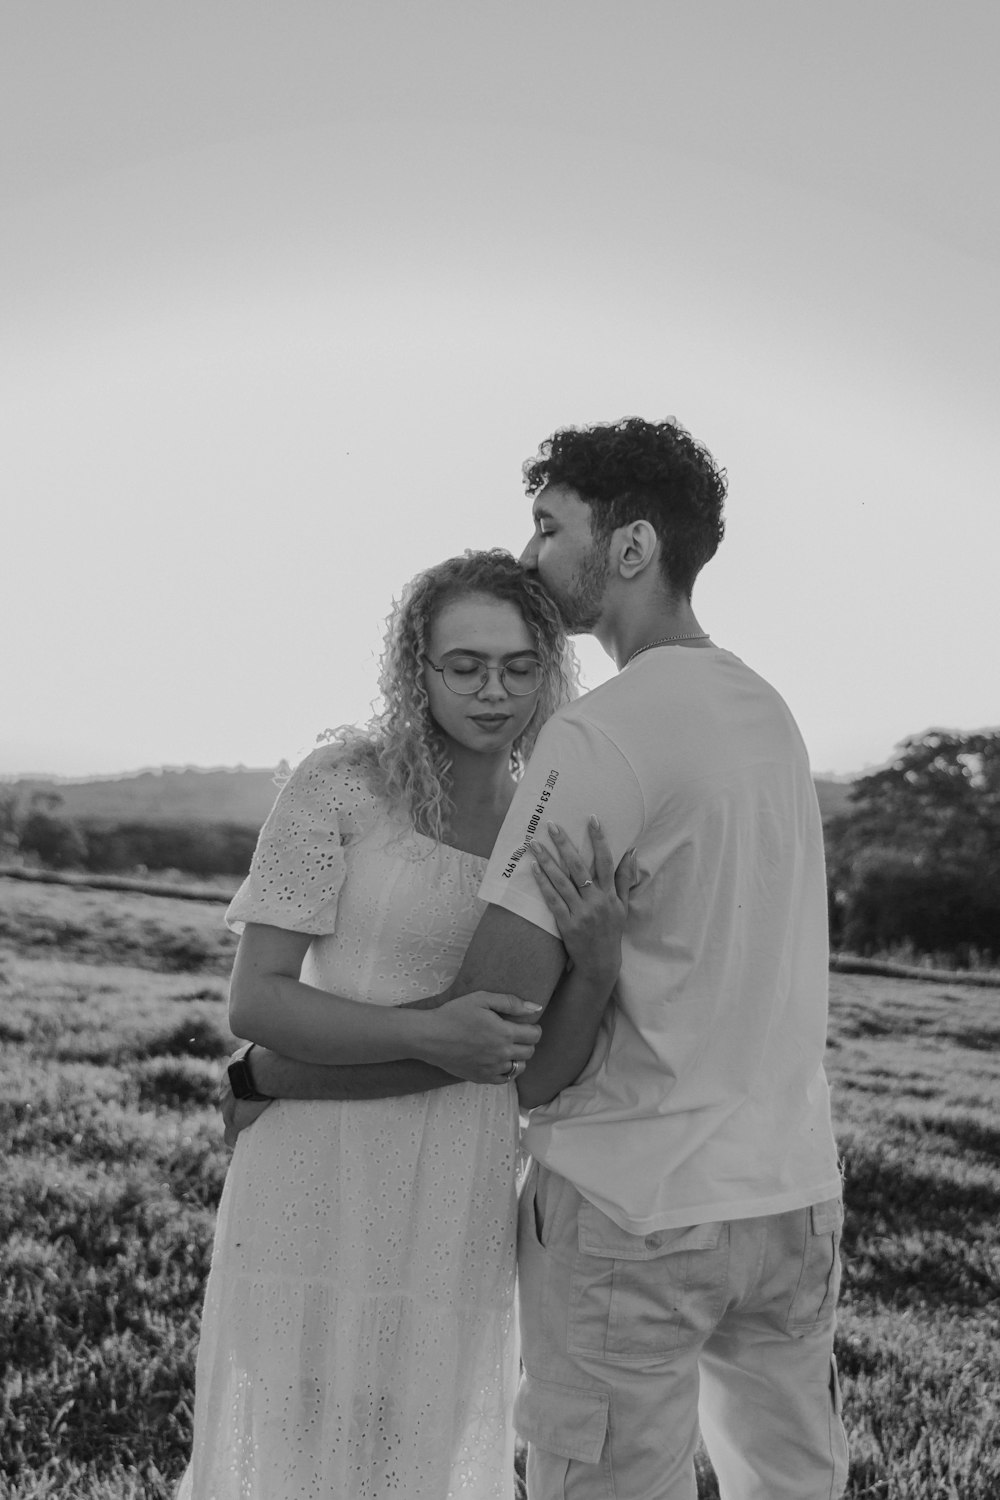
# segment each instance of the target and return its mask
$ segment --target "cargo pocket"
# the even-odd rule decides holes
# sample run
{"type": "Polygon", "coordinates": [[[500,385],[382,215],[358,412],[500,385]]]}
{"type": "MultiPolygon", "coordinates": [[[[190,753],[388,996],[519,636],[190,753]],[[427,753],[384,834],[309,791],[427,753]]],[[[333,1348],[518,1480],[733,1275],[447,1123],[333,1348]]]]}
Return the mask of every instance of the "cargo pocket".
{"type": "Polygon", "coordinates": [[[522,1375],[514,1406],[514,1426],[519,1436],[532,1445],[564,1459],[595,1465],[600,1461],[607,1433],[611,1394],[603,1391],[566,1385],[534,1377],[525,1370],[522,1375]]]}
{"type": "Polygon", "coordinates": [[[629,1364],[653,1361],[704,1338],[718,1319],[725,1299],[729,1251],[727,1227],[722,1221],[637,1235],[625,1231],[588,1202],[579,1211],[579,1250],[573,1269],[570,1296],[568,1347],[575,1354],[596,1355],[611,1363],[629,1364]]]}
{"type": "Polygon", "coordinates": [[[821,1326],[832,1318],[839,1294],[841,1275],[840,1250],[843,1220],[843,1205],[838,1198],[813,1205],[808,1209],[800,1275],[787,1315],[786,1328],[792,1333],[804,1333],[821,1326]]]}

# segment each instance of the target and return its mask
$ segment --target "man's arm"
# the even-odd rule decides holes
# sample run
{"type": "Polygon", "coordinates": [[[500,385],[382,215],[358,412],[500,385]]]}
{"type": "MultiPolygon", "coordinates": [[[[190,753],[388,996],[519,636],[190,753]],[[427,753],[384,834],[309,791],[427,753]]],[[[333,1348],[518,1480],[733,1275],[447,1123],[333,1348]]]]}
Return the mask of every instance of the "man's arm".
{"type": "Polygon", "coordinates": [[[515,913],[491,904],[482,918],[451,991],[460,996],[469,988],[504,991],[546,1007],[542,1020],[542,1036],[516,1083],[522,1108],[529,1109],[548,1102],[581,1073],[592,1053],[600,1023],[610,997],[614,976],[594,974],[579,966],[566,971],[566,951],[560,939],[515,913]]]}
{"type": "MultiPolygon", "coordinates": [[[[560,940],[513,913],[490,905],[480,922],[455,980],[443,995],[424,997],[407,1008],[428,1009],[481,989],[517,996],[531,1004],[546,1005],[565,966],[566,956],[560,940]],[[492,975],[509,974],[512,984],[506,990],[492,980],[492,975]],[[489,984],[478,982],[480,976],[491,976],[489,984]]],[[[455,1075],[415,1059],[352,1065],[320,1065],[293,1060],[258,1044],[251,1057],[252,1074],[257,1090],[276,1098],[350,1100],[400,1096],[442,1087],[461,1081],[455,1075]]]]}
{"type": "MultiPolygon", "coordinates": [[[[345,1101],[395,1097],[427,1091],[462,1081],[452,1075],[415,1060],[341,1066],[307,1064],[283,1057],[257,1045],[246,1062],[256,1090],[276,1098],[341,1100],[345,1101]]],[[[239,1133],[255,1121],[271,1101],[239,1101],[233,1096],[227,1071],[223,1071],[217,1101],[225,1123],[225,1140],[228,1145],[234,1146],[239,1133]]]]}
{"type": "MultiPolygon", "coordinates": [[[[582,967],[565,974],[565,949],[557,938],[515,914],[491,904],[482,919],[452,988],[442,996],[427,997],[409,1004],[414,1008],[432,1008],[483,983],[510,985],[508,992],[536,1005],[545,1005],[556,994],[534,1056],[518,1082],[519,1096],[525,1109],[547,1101],[577,1076],[589,1058],[608,997],[606,976],[594,983],[582,967]]],[[[344,1066],[310,1064],[288,1059],[259,1046],[252,1052],[252,1075],[256,1089],[275,1098],[340,1100],[344,1101],[394,1097],[436,1089],[459,1081],[452,1075],[416,1059],[344,1066]]],[[[253,1122],[266,1105],[235,1102],[224,1074],[219,1100],[227,1126],[226,1141],[233,1146],[240,1130],[253,1122]]]]}
{"type": "Polygon", "coordinates": [[[474,991],[483,991],[513,994],[530,1003],[546,1007],[566,966],[566,952],[560,938],[511,911],[490,903],[480,921],[467,950],[456,978],[446,993],[450,1000],[474,991]]]}
{"type": "Polygon", "coordinates": [[[413,1059],[368,1064],[336,1065],[310,1064],[287,1058],[258,1046],[251,1055],[252,1076],[257,1090],[274,1098],[301,1099],[354,1100],[395,1097],[432,1090],[461,1082],[459,1078],[429,1064],[413,1059]]]}

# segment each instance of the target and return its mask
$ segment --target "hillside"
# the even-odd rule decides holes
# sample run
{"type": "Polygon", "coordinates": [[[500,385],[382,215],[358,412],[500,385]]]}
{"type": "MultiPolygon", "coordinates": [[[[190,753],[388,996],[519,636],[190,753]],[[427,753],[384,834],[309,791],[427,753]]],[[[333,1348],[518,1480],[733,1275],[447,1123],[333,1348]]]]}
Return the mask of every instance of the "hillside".
{"type": "Polygon", "coordinates": [[[74,819],[99,819],[114,823],[139,822],[192,822],[229,823],[260,827],[277,794],[273,769],[223,768],[204,769],[188,767],[180,768],[158,768],[116,778],[103,778],[77,781],[54,778],[19,778],[0,783],[0,792],[15,791],[22,811],[36,793],[50,794],[60,799],[59,811],[74,819]]]}
{"type": "MultiPolygon", "coordinates": [[[[55,778],[22,778],[0,781],[0,795],[13,790],[23,811],[36,793],[61,798],[60,811],[73,819],[100,819],[114,823],[137,822],[194,822],[229,823],[260,827],[278,792],[270,769],[183,767],[146,770],[129,776],[74,781],[55,778]]],[[[846,809],[850,783],[817,778],[816,785],[823,821],[846,809]]]]}
{"type": "Polygon", "coordinates": [[[818,777],[814,778],[821,813],[824,823],[832,817],[849,810],[849,795],[853,783],[849,781],[834,780],[818,777]]]}

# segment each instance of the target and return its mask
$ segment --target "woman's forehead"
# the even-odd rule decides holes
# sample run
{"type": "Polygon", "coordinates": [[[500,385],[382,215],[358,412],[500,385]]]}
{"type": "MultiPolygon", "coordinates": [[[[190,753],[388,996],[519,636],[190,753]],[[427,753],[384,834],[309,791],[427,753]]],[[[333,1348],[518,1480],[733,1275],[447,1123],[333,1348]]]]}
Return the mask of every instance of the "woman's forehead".
{"type": "Polygon", "coordinates": [[[480,594],[466,596],[446,602],[438,612],[431,625],[431,639],[434,649],[442,652],[462,648],[499,654],[533,649],[534,643],[530,630],[517,606],[511,602],[480,594]]]}

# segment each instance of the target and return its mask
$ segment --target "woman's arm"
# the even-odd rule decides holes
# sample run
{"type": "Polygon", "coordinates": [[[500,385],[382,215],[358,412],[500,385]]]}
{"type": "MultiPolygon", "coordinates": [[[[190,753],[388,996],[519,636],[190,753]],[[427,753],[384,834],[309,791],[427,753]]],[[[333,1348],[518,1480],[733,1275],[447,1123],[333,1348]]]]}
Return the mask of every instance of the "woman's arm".
{"type": "Polygon", "coordinates": [[[311,936],[259,923],[247,923],[239,944],[230,987],[230,1025],[235,1035],[251,1040],[293,1062],[336,1066],[392,1063],[409,1059],[459,1078],[494,1084],[514,1060],[527,1061],[541,1031],[531,1023],[535,1009],[515,995],[469,994],[447,1005],[385,1006],[354,1002],[304,983],[298,978],[311,936]]]}
{"type": "Polygon", "coordinates": [[[591,869],[566,835],[554,825],[550,830],[558,858],[554,858],[540,842],[531,844],[536,878],[571,960],[545,1011],[542,1026],[542,1036],[517,1084],[521,1107],[528,1110],[548,1102],[579,1075],[591,1056],[600,1022],[613,991],[621,964],[621,938],[628,912],[630,889],[636,878],[635,851],[629,849],[615,871],[609,846],[595,818],[588,829],[594,857],[591,869]]]}
{"type": "MultiPolygon", "coordinates": [[[[536,1053],[542,1054],[530,1078],[517,1081],[525,1109],[547,1101],[579,1074],[589,1058],[597,1029],[620,967],[620,943],[634,867],[628,855],[612,874],[610,850],[598,828],[590,831],[595,864],[593,878],[571,842],[557,829],[554,835],[562,866],[539,845],[533,846],[541,868],[536,871],[573,965],[552,996],[536,1053]],[[593,883],[580,890],[588,877],[593,883]]],[[[249,966],[234,983],[233,1030],[260,1045],[252,1054],[252,1077],[258,1091],[278,1098],[348,1100],[392,1097],[435,1089],[456,1081],[456,1073],[413,1058],[348,1065],[319,1064],[308,1036],[309,1059],[301,1062],[281,1053],[280,1044],[270,1051],[266,1035],[282,1034],[289,1017],[275,1014],[274,998],[268,1001],[269,983],[262,981],[265,1014],[262,1025],[257,1010],[262,998],[243,988],[251,973],[249,966]]],[[[290,994],[293,1008],[305,991],[311,1005],[353,1004],[298,982],[298,975],[310,938],[263,927],[289,941],[271,946],[283,972],[277,977],[297,982],[290,994]]],[[[235,1101],[224,1072],[219,1092],[229,1145],[268,1105],[235,1101]]],[[[484,1081],[503,1083],[511,1060],[524,1056],[524,1047],[504,1050],[502,1070],[484,1081]]],[[[474,992],[442,1007],[450,1012],[468,1000],[496,1002],[505,997],[474,992]]],[[[516,1022],[520,1042],[537,1042],[540,1029],[529,1021],[516,1022]]],[[[441,1006],[444,995],[410,1002],[403,1010],[426,1010],[441,1006]]],[[[529,1019],[534,1010],[520,1001],[529,1019]]],[[[357,1006],[367,1013],[383,1008],[357,1006]]],[[[323,1014],[324,1028],[332,1022],[323,1014]]]]}

